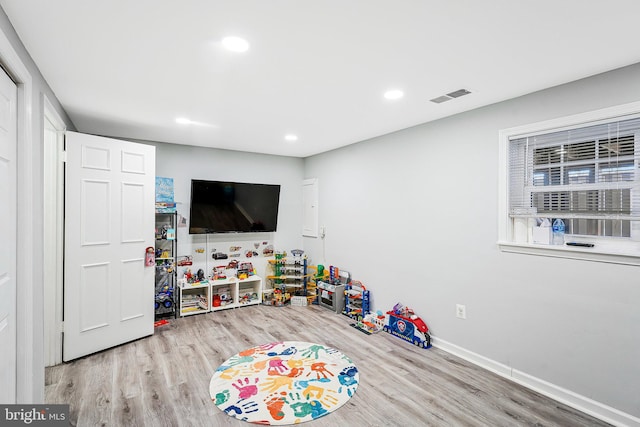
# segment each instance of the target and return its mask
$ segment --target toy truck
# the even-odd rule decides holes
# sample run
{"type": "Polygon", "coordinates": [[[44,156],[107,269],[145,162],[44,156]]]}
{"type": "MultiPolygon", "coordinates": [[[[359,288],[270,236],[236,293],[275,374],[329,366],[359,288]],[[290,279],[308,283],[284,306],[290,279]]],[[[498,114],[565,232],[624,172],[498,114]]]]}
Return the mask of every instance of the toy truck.
{"type": "Polygon", "coordinates": [[[410,309],[403,306],[397,303],[393,310],[387,312],[385,316],[385,322],[383,330],[415,345],[424,348],[431,348],[430,337],[426,323],[410,309]]]}

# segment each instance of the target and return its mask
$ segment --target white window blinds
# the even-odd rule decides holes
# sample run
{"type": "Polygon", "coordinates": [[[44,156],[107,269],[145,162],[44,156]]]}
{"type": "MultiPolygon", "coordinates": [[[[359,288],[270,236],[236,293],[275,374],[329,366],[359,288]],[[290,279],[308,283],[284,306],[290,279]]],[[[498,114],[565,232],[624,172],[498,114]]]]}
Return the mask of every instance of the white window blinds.
{"type": "Polygon", "coordinates": [[[569,234],[599,236],[631,237],[631,221],[640,220],[640,174],[639,170],[640,136],[640,117],[537,134],[509,138],[509,213],[511,217],[535,217],[560,218],[564,220],[569,234]]]}

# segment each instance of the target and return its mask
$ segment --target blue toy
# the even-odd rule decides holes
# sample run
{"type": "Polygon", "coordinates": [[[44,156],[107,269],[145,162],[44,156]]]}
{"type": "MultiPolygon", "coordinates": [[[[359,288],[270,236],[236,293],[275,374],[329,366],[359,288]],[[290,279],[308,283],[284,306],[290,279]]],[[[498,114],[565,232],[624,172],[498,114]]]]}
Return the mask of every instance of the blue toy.
{"type": "Polygon", "coordinates": [[[385,318],[385,323],[383,330],[415,345],[424,348],[431,348],[430,337],[426,323],[410,309],[399,303],[394,306],[393,310],[387,312],[385,318]]]}
{"type": "Polygon", "coordinates": [[[167,308],[171,308],[173,304],[173,288],[165,285],[162,290],[156,294],[155,299],[155,310],[159,309],[161,305],[167,308]]]}

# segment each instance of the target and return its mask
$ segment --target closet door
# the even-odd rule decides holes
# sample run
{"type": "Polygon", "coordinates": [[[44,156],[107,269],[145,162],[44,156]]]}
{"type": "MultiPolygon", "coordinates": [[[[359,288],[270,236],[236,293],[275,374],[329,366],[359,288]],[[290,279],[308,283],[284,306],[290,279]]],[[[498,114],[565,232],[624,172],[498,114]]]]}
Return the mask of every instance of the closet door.
{"type": "Polygon", "coordinates": [[[310,237],[318,237],[318,180],[315,178],[311,179],[307,179],[303,181],[303,228],[302,235],[310,237]]]}
{"type": "Polygon", "coordinates": [[[63,359],[67,361],[149,335],[153,334],[154,312],[154,267],[145,267],[145,249],[154,246],[155,206],[155,147],[146,145],[71,132],[66,133],[67,162],[65,172],[65,268],[64,291],[64,334],[63,359]]]}
{"type": "Polygon", "coordinates": [[[17,348],[16,325],[17,318],[16,305],[16,282],[17,222],[17,174],[16,170],[17,152],[17,119],[16,110],[17,88],[11,79],[0,68],[0,199],[4,203],[0,213],[0,234],[2,241],[0,247],[0,403],[16,403],[17,348]]]}

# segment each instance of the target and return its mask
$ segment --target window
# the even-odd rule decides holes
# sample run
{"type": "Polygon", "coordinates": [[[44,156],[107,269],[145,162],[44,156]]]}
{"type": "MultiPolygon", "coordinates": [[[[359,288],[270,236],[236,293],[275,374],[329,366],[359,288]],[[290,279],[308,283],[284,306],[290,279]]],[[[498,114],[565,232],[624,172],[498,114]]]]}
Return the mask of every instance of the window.
{"type": "MultiPolygon", "coordinates": [[[[640,104],[635,102],[632,114],[604,117],[611,109],[501,132],[501,161],[506,183],[501,183],[501,243],[517,243],[525,246],[530,244],[529,229],[545,217],[552,222],[558,217],[564,221],[567,240],[594,243],[593,253],[614,253],[640,257],[640,113],[640,104]]],[[[549,248],[557,251],[575,250],[564,246],[549,248]]]]}

